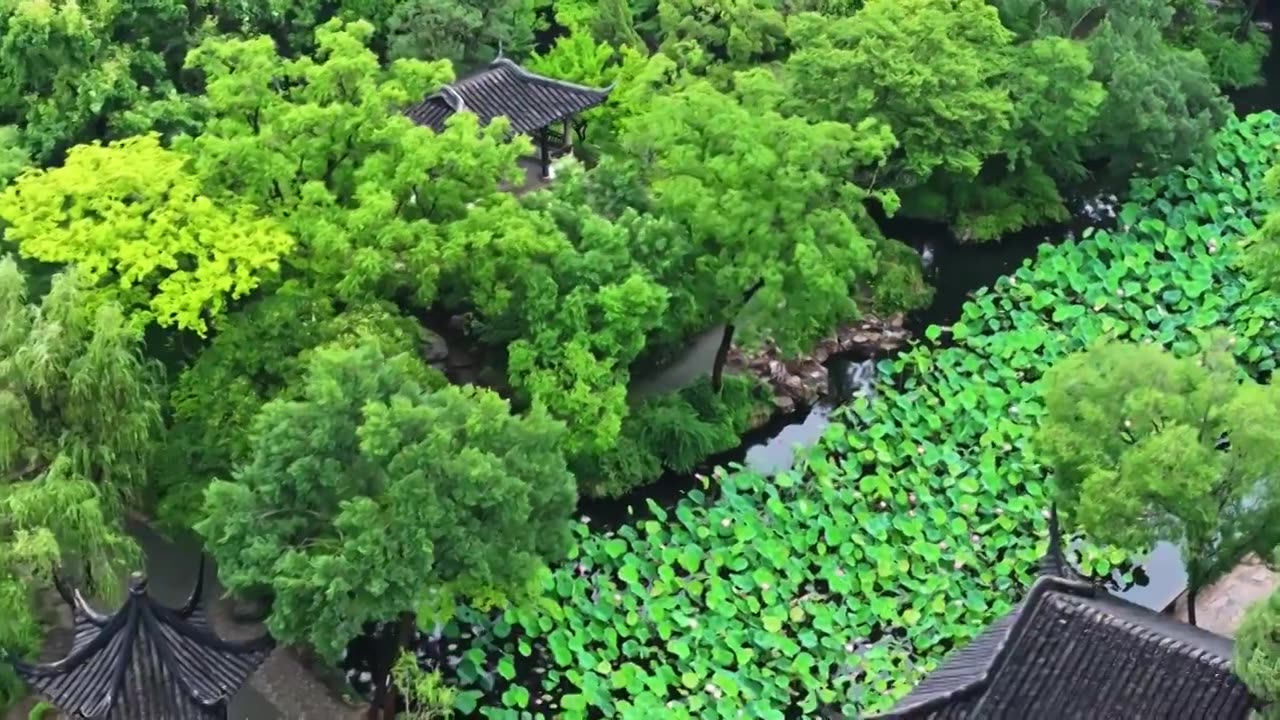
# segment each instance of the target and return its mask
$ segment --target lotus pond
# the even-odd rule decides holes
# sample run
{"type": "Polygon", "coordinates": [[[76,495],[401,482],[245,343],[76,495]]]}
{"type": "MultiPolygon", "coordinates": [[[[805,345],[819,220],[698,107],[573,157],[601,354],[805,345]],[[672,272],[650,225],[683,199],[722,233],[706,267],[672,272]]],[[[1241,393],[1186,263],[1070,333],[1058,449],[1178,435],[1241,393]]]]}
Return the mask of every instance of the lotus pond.
{"type": "MultiPolygon", "coordinates": [[[[569,563],[544,574],[542,599],[494,618],[464,610],[442,629],[444,642],[458,645],[459,710],[483,717],[778,718],[809,716],[828,703],[850,715],[887,709],[951,648],[973,636],[1018,599],[1045,548],[1048,481],[1026,449],[1041,408],[1036,380],[1057,358],[1107,336],[1163,344],[1179,352],[1192,351],[1197,334],[1214,327],[1231,327],[1240,359],[1263,375],[1274,369],[1280,338],[1278,302],[1252,290],[1239,270],[1237,240],[1252,233],[1271,201],[1263,196],[1261,177],[1276,159],[1280,117],[1267,111],[1229,124],[1200,163],[1162,177],[1134,182],[1115,232],[1097,231],[1078,242],[1042,247],[1036,259],[976,295],[950,333],[931,325],[922,344],[877,368],[881,390],[874,404],[861,399],[838,411],[830,428],[791,470],[770,478],[740,469],[718,473],[715,497],[695,490],[671,511],[652,504],[650,519],[598,535],[578,525],[579,542],[569,563]]],[[[1077,560],[1085,571],[1104,573],[1127,558],[1121,552],[1086,546],[1077,560]]]]}

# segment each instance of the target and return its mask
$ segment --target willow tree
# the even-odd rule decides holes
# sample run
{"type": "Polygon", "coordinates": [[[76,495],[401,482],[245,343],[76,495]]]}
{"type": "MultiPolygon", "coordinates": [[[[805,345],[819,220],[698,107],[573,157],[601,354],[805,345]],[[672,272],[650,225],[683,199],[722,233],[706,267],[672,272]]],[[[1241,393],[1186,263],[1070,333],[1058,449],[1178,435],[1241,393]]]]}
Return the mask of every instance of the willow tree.
{"type": "MultiPolygon", "coordinates": [[[[28,301],[26,280],[11,257],[0,258],[0,618],[0,650],[32,651],[39,643],[35,593],[50,586],[54,571],[66,570],[97,578],[112,578],[137,561],[137,549],[122,529],[122,511],[127,501],[145,488],[147,460],[160,426],[158,369],[145,359],[119,308],[108,303],[90,311],[73,273],[55,275],[50,290],[37,305],[28,301]]],[[[117,584],[106,581],[101,589],[108,590],[117,584]]]]}
{"type": "Polygon", "coordinates": [[[562,556],[570,547],[569,518],[577,497],[560,445],[564,427],[538,408],[513,416],[506,401],[486,389],[451,386],[432,392],[418,383],[421,361],[407,353],[388,356],[373,342],[352,348],[325,348],[314,353],[298,397],[272,400],[254,421],[251,455],[230,480],[213,482],[205,495],[205,519],[195,526],[219,565],[221,577],[231,590],[268,588],[275,598],[268,624],[275,636],[287,642],[306,641],[333,658],[370,622],[383,626],[389,641],[375,671],[380,687],[375,704],[387,696],[382,684],[418,615],[428,622],[449,615],[455,596],[498,605],[529,590],[543,564],[562,556]]]}
{"type": "Polygon", "coordinates": [[[1055,364],[1044,378],[1046,415],[1035,438],[1036,452],[1052,466],[1062,508],[1070,513],[1092,539],[1144,552],[1161,540],[1179,544],[1187,570],[1189,619],[1194,625],[1196,592],[1216,574],[1236,562],[1266,526],[1280,519],[1280,492],[1274,470],[1280,460],[1280,389],[1253,381],[1239,370],[1231,353],[1229,336],[1214,334],[1197,357],[1181,359],[1154,345],[1109,343],[1070,356],[1055,364]]]}

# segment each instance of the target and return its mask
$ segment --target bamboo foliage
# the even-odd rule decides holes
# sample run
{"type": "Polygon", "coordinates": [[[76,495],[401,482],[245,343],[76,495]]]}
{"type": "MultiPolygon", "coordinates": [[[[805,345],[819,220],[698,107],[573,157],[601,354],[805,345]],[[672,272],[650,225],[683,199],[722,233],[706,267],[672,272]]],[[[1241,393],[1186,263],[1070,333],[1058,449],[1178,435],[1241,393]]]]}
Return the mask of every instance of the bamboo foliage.
{"type": "Polygon", "coordinates": [[[159,378],[155,365],[144,359],[119,307],[108,303],[89,311],[73,270],[55,277],[49,292],[38,305],[29,303],[26,280],[12,258],[0,259],[0,648],[31,651],[39,638],[33,604],[35,593],[49,584],[55,571],[76,570],[88,577],[111,578],[138,562],[137,546],[123,532],[120,520],[125,502],[145,487],[147,457],[160,427],[159,378]]]}

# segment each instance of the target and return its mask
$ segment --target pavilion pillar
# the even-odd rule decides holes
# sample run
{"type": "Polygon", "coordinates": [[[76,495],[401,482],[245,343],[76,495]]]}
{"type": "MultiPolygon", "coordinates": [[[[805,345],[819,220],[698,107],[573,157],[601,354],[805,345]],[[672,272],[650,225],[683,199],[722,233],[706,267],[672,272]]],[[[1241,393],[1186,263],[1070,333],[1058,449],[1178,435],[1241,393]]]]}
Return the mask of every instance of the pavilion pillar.
{"type": "Polygon", "coordinates": [[[550,168],[551,164],[549,142],[547,130],[544,126],[537,131],[537,137],[539,149],[542,177],[543,180],[551,180],[550,168]]]}

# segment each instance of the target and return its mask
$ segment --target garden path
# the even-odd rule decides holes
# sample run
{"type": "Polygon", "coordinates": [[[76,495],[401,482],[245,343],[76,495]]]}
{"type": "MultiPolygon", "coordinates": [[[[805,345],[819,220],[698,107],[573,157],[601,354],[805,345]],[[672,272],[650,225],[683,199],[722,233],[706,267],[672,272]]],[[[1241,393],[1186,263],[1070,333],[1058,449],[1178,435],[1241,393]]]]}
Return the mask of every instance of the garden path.
{"type": "MultiPolygon", "coordinates": [[[[1213,584],[1198,594],[1196,605],[1198,626],[1216,633],[1231,637],[1239,625],[1246,610],[1256,602],[1265,598],[1280,585],[1280,574],[1269,567],[1257,555],[1249,554],[1235,568],[1213,584]]],[[[1180,620],[1187,620],[1185,594],[1177,600],[1175,612],[1180,620]]]]}

